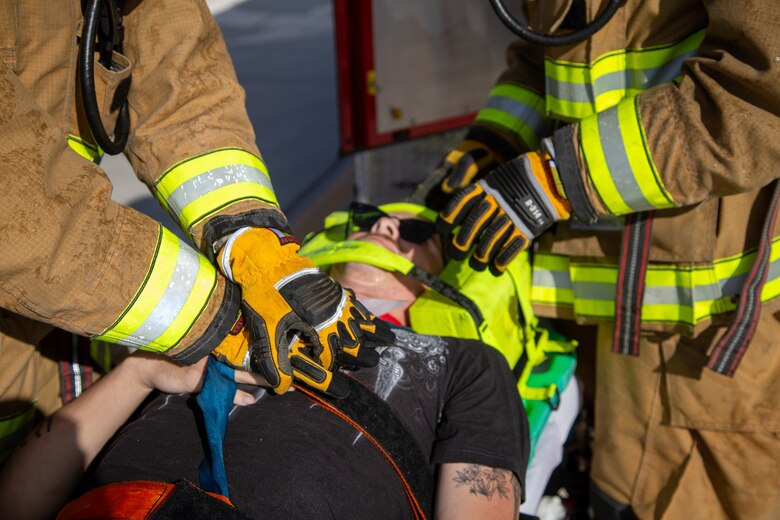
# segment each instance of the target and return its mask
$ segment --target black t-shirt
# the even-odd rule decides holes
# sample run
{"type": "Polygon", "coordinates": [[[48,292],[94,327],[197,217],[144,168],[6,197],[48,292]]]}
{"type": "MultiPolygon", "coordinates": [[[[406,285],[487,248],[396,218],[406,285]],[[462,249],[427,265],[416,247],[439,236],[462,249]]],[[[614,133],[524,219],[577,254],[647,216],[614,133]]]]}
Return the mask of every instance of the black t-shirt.
{"type": "MultiPolygon", "coordinates": [[[[243,512],[257,519],[294,518],[412,518],[411,510],[397,475],[375,446],[349,424],[296,392],[277,397],[260,389],[257,404],[232,410],[224,443],[224,455],[231,500],[243,512]]],[[[396,329],[396,344],[381,350],[381,361],[376,367],[352,373],[385,400],[405,425],[433,466],[449,462],[474,463],[514,471],[522,483],[528,456],[528,430],[524,410],[507,363],[499,352],[479,342],[420,335],[404,329],[396,329]]],[[[108,447],[85,483],[86,489],[113,482],[131,480],[170,481],[183,478],[198,483],[198,467],[204,456],[199,410],[192,396],[160,396],[146,405],[139,418],[122,429],[108,447]]]]}

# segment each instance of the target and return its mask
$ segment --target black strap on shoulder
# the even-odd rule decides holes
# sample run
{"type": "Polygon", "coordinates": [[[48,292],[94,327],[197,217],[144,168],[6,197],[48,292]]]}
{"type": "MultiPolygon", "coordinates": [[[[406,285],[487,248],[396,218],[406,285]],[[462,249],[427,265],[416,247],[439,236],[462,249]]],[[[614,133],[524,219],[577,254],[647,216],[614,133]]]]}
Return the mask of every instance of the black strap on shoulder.
{"type": "Polygon", "coordinates": [[[639,356],[639,347],[641,310],[644,293],[646,273],[649,259],[649,250],[652,228],[652,212],[629,214],[626,219],[626,225],[621,246],[615,307],[615,319],[612,351],[626,355],[639,356]]]}
{"type": "Polygon", "coordinates": [[[416,520],[425,520],[433,515],[434,477],[429,468],[428,459],[410,433],[386,402],[354,378],[346,374],[342,374],[350,387],[349,398],[337,399],[315,392],[304,386],[296,384],[295,388],[312,401],[336,415],[362,433],[380,452],[389,461],[400,480],[405,491],[416,520]]]}
{"type": "Polygon", "coordinates": [[[739,295],[734,319],[714,348],[708,360],[707,367],[716,372],[732,378],[753,337],[761,314],[761,293],[768,274],[771,255],[771,245],[778,213],[780,194],[780,180],[776,180],[774,186],[768,214],[763,226],[761,237],[756,260],[751,269],[739,295]]]}
{"type": "Polygon", "coordinates": [[[469,313],[478,330],[485,319],[484,318],[478,306],[469,298],[460,291],[440,278],[416,266],[406,274],[411,277],[449,299],[463,308],[469,313]]]}

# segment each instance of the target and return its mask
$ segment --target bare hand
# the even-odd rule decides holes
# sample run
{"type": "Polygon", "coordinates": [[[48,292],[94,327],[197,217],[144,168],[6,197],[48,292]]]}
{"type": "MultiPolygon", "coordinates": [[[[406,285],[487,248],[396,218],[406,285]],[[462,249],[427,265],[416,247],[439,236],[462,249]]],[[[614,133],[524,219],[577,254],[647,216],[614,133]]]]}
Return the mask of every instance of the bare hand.
{"type": "MultiPolygon", "coordinates": [[[[200,389],[203,381],[208,355],[193,365],[181,365],[167,358],[158,355],[137,351],[122,362],[126,370],[132,374],[134,380],[146,388],[172,394],[185,393],[197,393],[200,389]]],[[[235,379],[236,383],[249,384],[269,388],[270,386],[262,375],[242,370],[235,370],[235,379]]],[[[254,403],[254,397],[250,394],[239,389],[234,397],[234,405],[245,405],[254,403]]]]}

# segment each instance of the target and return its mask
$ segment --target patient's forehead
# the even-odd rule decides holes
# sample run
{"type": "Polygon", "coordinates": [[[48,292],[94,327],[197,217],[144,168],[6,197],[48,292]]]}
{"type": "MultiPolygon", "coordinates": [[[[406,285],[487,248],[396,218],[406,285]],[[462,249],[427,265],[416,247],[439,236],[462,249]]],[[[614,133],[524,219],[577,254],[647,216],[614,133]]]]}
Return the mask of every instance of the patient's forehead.
{"type": "MultiPolygon", "coordinates": [[[[422,244],[408,242],[398,235],[394,238],[380,230],[376,232],[360,230],[348,235],[347,240],[361,240],[373,243],[411,260],[417,266],[431,273],[438,274],[443,267],[443,260],[441,243],[438,235],[436,234],[422,244]]],[[[428,220],[413,213],[402,211],[395,211],[386,213],[391,217],[401,220],[411,219],[424,221],[428,220]]]]}

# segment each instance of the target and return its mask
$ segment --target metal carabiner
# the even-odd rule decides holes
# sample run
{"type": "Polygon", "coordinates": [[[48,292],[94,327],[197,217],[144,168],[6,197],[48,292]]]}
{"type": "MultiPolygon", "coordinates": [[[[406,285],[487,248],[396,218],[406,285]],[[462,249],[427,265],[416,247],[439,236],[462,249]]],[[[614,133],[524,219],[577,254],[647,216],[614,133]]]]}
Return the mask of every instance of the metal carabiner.
{"type": "Polygon", "coordinates": [[[127,99],[130,77],[126,88],[113,133],[115,139],[111,139],[102,122],[98,105],[94,79],[94,56],[96,38],[98,42],[99,62],[110,71],[113,62],[112,55],[114,51],[121,52],[124,33],[121,16],[121,10],[114,0],[103,0],[88,0],[84,16],[84,21],[78,60],[79,78],[81,85],[82,100],[88,125],[97,144],[106,154],[115,155],[120,153],[124,150],[129,134],[129,111],[127,99]]]}

